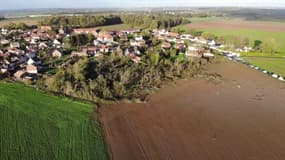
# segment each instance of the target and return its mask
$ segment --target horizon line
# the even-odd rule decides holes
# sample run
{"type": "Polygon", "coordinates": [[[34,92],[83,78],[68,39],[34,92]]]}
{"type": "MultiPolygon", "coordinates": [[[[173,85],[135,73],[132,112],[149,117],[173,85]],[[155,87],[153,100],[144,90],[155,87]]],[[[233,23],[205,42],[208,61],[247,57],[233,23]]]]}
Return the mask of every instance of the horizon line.
{"type": "Polygon", "coordinates": [[[104,9],[108,10],[127,9],[135,10],[136,9],[168,9],[166,8],[177,9],[179,8],[184,9],[190,9],[209,8],[228,8],[253,9],[285,9],[285,6],[279,7],[281,6],[202,6],[196,5],[198,6],[155,6],[149,6],[151,7],[146,6],[140,7],[136,6],[118,7],[78,7],[49,7],[31,8],[15,8],[1,9],[0,7],[0,11],[10,11],[29,10],[36,10],[61,9],[104,9]]]}

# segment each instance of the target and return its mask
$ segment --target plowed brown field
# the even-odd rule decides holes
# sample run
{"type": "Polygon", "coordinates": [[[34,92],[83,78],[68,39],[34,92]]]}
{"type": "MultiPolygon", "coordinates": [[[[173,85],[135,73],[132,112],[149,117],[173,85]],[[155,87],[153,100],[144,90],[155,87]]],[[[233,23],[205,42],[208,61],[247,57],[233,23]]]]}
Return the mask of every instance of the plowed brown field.
{"type": "Polygon", "coordinates": [[[277,22],[270,22],[254,21],[236,20],[230,20],[232,21],[226,20],[222,20],[218,21],[200,22],[195,22],[188,25],[189,28],[198,29],[227,29],[232,30],[241,29],[260,30],[267,31],[280,32],[284,32],[285,30],[285,23],[277,22]]]}
{"type": "Polygon", "coordinates": [[[207,70],[211,73],[218,73],[224,77],[218,83],[204,79],[181,80],[174,86],[164,86],[159,92],[149,96],[149,101],[145,104],[121,104],[101,107],[99,111],[100,118],[105,128],[106,138],[108,144],[114,160],[138,160],[142,159],[165,160],[270,160],[285,160],[285,84],[278,81],[260,72],[250,69],[244,65],[232,62],[226,62],[219,64],[211,64],[207,70]]]}

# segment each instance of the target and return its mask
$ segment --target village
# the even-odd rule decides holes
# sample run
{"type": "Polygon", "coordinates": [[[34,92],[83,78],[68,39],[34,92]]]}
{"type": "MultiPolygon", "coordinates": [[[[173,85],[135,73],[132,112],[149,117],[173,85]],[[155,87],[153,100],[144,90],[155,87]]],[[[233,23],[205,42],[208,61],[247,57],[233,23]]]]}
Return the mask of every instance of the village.
{"type": "Polygon", "coordinates": [[[0,51],[0,78],[11,77],[18,81],[22,81],[27,80],[32,81],[40,77],[45,76],[46,71],[59,67],[54,65],[53,66],[44,61],[41,57],[44,56],[55,61],[62,59],[64,57],[66,59],[74,57],[88,57],[107,56],[113,53],[118,56],[129,56],[134,63],[139,63],[143,54],[145,54],[150,47],[155,47],[162,53],[173,50],[178,54],[182,54],[192,59],[209,58],[214,57],[213,51],[224,52],[231,56],[238,56],[238,53],[228,52],[221,49],[225,46],[222,44],[218,44],[215,40],[209,39],[205,39],[201,37],[195,37],[190,34],[180,34],[175,32],[171,32],[164,29],[156,29],[148,31],[152,38],[144,37],[143,32],[145,33],[145,31],[138,29],[115,31],[108,32],[99,30],[95,28],[81,28],[73,29],[71,33],[67,33],[62,27],[55,33],[50,31],[54,29],[50,26],[41,26],[38,28],[28,30],[14,29],[16,30],[1,29],[1,45],[2,47],[0,51]],[[94,36],[93,44],[77,46],[77,49],[70,52],[66,52],[66,44],[64,43],[64,39],[79,34],[90,34],[94,36]],[[158,41],[155,43],[152,41],[158,41]]]}

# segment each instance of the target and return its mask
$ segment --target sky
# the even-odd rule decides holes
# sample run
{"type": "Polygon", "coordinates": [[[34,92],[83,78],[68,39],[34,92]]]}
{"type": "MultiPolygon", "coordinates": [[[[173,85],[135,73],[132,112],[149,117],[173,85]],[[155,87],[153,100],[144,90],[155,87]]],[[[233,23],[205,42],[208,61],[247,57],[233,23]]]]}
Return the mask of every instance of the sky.
{"type": "Polygon", "coordinates": [[[207,7],[211,6],[215,7],[220,6],[224,6],[247,7],[259,7],[270,8],[272,7],[285,8],[285,0],[0,0],[0,10],[7,9],[21,9],[44,8],[121,8],[128,7],[126,8],[135,7],[179,7],[183,6],[186,7],[191,6],[195,7],[199,6],[199,7],[203,6],[207,7]]]}

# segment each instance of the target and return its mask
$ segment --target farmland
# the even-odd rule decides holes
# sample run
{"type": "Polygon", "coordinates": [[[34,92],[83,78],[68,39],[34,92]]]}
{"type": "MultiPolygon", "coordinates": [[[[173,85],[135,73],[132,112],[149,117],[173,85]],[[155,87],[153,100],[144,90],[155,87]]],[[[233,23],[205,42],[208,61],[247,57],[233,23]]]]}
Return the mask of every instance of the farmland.
{"type": "Polygon", "coordinates": [[[3,27],[11,23],[21,23],[21,22],[25,23],[29,25],[35,25],[39,22],[38,21],[42,19],[42,17],[27,17],[23,18],[13,18],[7,19],[0,21],[0,27],[3,27]]]}
{"type": "Polygon", "coordinates": [[[95,110],[93,105],[81,102],[76,102],[65,98],[48,95],[17,83],[13,84],[1,82],[0,87],[0,160],[16,159],[29,160],[33,159],[37,160],[44,159],[57,159],[61,160],[78,159],[107,159],[107,156],[101,130],[99,123],[91,119],[91,113],[95,110]]]}
{"type": "Polygon", "coordinates": [[[258,57],[246,57],[243,59],[245,59],[252,64],[259,67],[264,68],[272,72],[277,73],[284,77],[285,77],[285,59],[283,58],[274,58],[258,57]]]}
{"type": "Polygon", "coordinates": [[[195,29],[203,32],[212,33],[218,36],[225,36],[232,35],[237,36],[248,37],[250,41],[250,46],[253,47],[256,40],[265,41],[272,38],[276,40],[278,48],[278,53],[273,54],[252,52],[246,53],[241,53],[242,57],[251,63],[262,68],[275,72],[283,76],[285,75],[284,71],[285,69],[285,37],[285,23],[278,22],[258,21],[249,21],[241,19],[233,18],[210,17],[206,18],[191,18],[192,23],[187,25],[179,26],[180,29],[188,31],[192,29],[195,29]]]}

